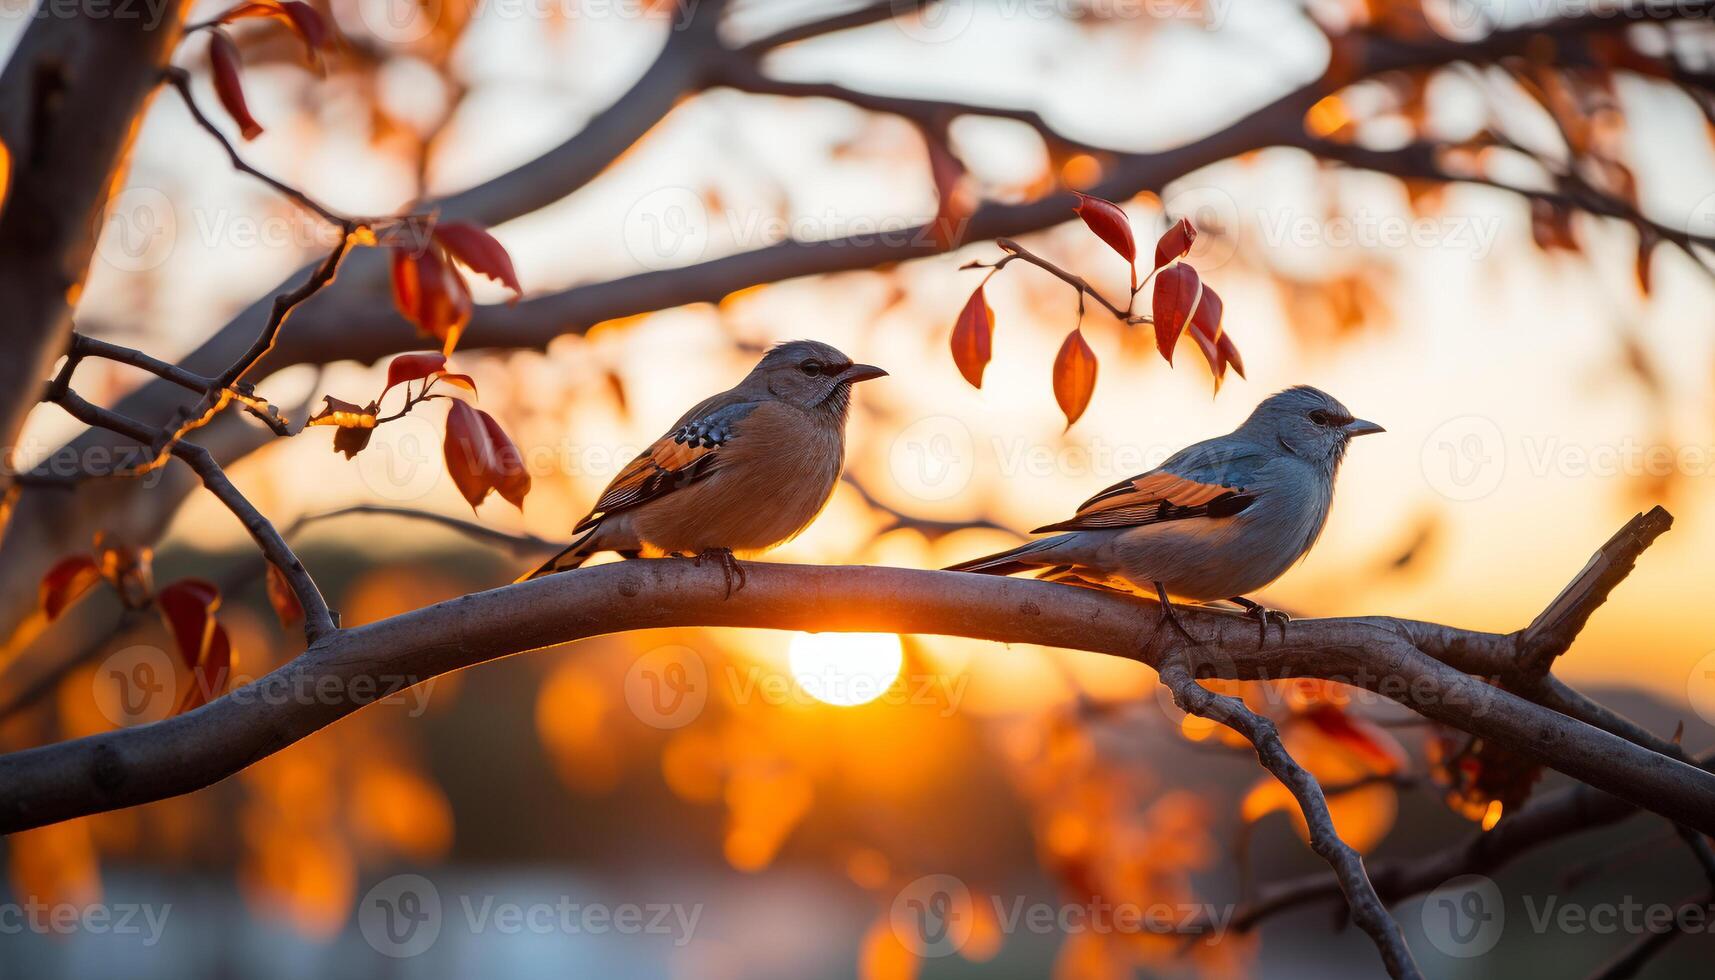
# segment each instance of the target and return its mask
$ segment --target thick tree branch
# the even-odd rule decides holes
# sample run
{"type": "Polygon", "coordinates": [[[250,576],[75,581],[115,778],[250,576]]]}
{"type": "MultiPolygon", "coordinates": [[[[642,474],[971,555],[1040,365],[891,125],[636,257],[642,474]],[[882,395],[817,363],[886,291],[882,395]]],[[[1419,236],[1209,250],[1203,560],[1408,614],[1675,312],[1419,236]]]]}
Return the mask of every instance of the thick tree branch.
{"type": "Polygon", "coordinates": [[[1365,870],[1361,856],[1338,836],[1324,793],[1315,778],[1289,755],[1272,720],[1252,712],[1239,698],[1214,693],[1197,682],[1184,664],[1176,660],[1160,665],[1160,680],[1169,688],[1176,704],[1188,713],[1219,722],[1244,736],[1254,746],[1259,762],[1294,795],[1305,818],[1312,849],[1330,864],[1353,918],[1375,943],[1391,978],[1422,977],[1400,929],[1382,903],[1365,870]]]}
{"type": "Polygon", "coordinates": [[[1715,831],[1715,775],[1517,697],[1481,680],[1512,659],[1517,638],[1394,619],[1303,620],[1259,643],[1252,618],[1198,607],[1179,614],[1203,643],[1185,647],[1163,625],[1154,602],[1044,582],[906,569],[748,564],[747,586],[727,600],[722,570],[683,560],[617,562],[467,596],[363,627],[335,632],[281,669],[185,715],[158,723],[0,757],[0,833],[161,798],[206,786],[384,695],[377,680],[388,677],[407,685],[513,653],[607,633],[673,626],[722,626],[941,634],[1087,650],[1157,664],[1167,655],[1187,656],[1194,675],[1246,680],[1319,677],[1374,691],[1424,715],[1505,746],[1590,785],[1704,833],[1715,831]],[[347,692],[337,698],[304,698],[304,688],[347,692]]]}

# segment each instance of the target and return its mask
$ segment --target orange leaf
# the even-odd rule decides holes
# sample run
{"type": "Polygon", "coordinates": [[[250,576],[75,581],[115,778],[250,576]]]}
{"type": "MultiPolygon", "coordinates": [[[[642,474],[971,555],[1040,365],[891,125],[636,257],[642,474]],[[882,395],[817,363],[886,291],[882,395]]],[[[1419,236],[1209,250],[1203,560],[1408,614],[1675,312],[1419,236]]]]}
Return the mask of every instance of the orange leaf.
{"type": "Polygon", "coordinates": [[[338,426],[333,442],[333,448],[350,459],[366,447],[377,424],[376,414],[379,407],[378,401],[373,401],[366,406],[360,406],[329,396],[324,396],[325,408],[306,422],[306,426],[338,426]]]}
{"type": "Polygon", "coordinates": [[[195,669],[202,661],[211,641],[214,625],[213,615],[221,603],[218,588],[208,581],[194,578],[186,578],[165,586],[156,597],[156,604],[173,637],[187,668],[195,669]]]}
{"type": "Polygon", "coordinates": [[[10,180],[11,168],[11,160],[10,153],[4,141],[0,139],[0,214],[3,214],[10,180]]]}
{"type": "Polygon", "coordinates": [[[1180,218],[1158,241],[1155,254],[1155,269],[1159,270],[1164,266],[1187,254],[1193,245],[1197,234],[1188,218],[1180,218]]]}
{"type": "Polygon", "coordinates": [[[447,417],[443,449],[448,472],[458,490],[474,510],[495,486],[494,478],[501,468],[491,440],[480,412],[464,402],[455,400],[447,417]]]}
{"type": "Polygon", "coordinates": [[[106,533],[99,533],[95,536],[94,549],[102,577],[113,586],[127,609],[143,609],[150,603],[154,591],[152,572],[152,549],[144,548],[140,549],[121,544],[110,544],[106,533]]]}
{"type": "Polygon", "coordinates": [[[508,252],[490,233],[474,224],[456,222],[439,225],[433,230],[433,236],[452,257],[474,271],[502,284],[513,292],[513,302],[523,293],[508,252]]]}
{"type": "Polygon", "coordinates": [[[524,499],[531,487],[531,479],[522,459],[522,455],[514,443],[489,413],[477,409],[476,414],[482,421],[497,467],[493,481],[494,489],[505,499],[521,510],[524,499]]]}
{"type": "Polygon", "coordinates": [[[469,390],[474,394],[478,393],[474,380],[468,375],[447,373],[443,372],[436,376],[445,383],[469,390]]]}
{"type": "Polygon", "coordinates": [[[1129,221],[1122,209],[1114,203],[1098,197],[1077,193],[1078,203],[1074,209],[1093,232],[1132,265],[1132,285],[1136,288],[1136,244],[1129,221]]]}
{"type": "Polygon", "coordinates": [[[402,314],[422,332],[443,341],[442,354],[451,354],[471,316],[472,302],[468,287],[454,269],[441,248],[431,245],[414,252],[401,248],[395,248],[393,259],[393,281],[396,304],[402,314]]]}
{"type": "Polygon", "coordinates": [[[284,0],[284,2],[253,2],[240,4],[231,8],[215,19],[220,23],[229,23],[248,18],[272,18],[280,20],[304,42],[307,54],[312,61],[316,60],[318,50],[329,47],[331,38],[325,22],[315,9],[297,0],[284,0]]]}
{"type": "Polygon", "coordinates": [[[443,373],[447,359],[445,355],[437,352],[417,352],[399,355],[389,363],[387,381],[383,391],[383,396],[395,386],[407,382],[421,380],[430,376],[443,373]]]}
{"type": "Polygon", "coordinates": [[[54,565],[44,576],[39,586],[39,603],[48,621],[53,622],[74,602],[102,579],[99,567],[94,559],[86,554],[65,558],[54,565]]]}
{"type": "Polygon", "coordinates": [[[1223,330],[1216,342],[1217,349],[1224,367],[1230,367],[1242,378],[1246,377],[1243,362],[1237,349],[1232,340],[1231,335],[1223,330]]]}
{"type": "Polygon", "coordinates": [[[241,76],[241,61],[238,49],[230,37],[220,30],[211,31],[210,58],[216,92],[223,106],[238,125],[243,139],[250,140],[261,134],[263,129],[250,114],[242,89],[241,76]]]}
{"type": "Polygon", "coordinates": [[[1311,708],[1304,716],[1320,731],[1342,744],[1368,763],[1379,773],[1390,773],[1402,769],[1407,763],[1403,749],[1393,737],[1374,724],[1352,716],[1335,704],[1322,704],[1311,708]]]}
{"type": "Polygon", "coordinates": [[[951,339],[951,348],[955,363],[967,382],[980,389],[985,368],[992,356],[993,313],[986,302],[983,285],[979,285],[971,295],[958,317],[951,339]]]}
{"type": "Polygon", "coordinates": [[[268,598],[283,629],[302,619],[304,611],[284,572],[272,562],[268,562],[266,583],[268,598]]]}
{"type": "Polygon", "coordinates": [[[205,648],[197,664],[191,672],[191,683],[177,711],[182,713],[199,707],[213,697],[223,693],[230,681],[233,656],[229,635],[223,626],[211,618],[205,648]]]}
{"type": "Polygon", "coordinates": [[[1199,277],[1191,266],[1179,263],[1161,271],[1156,280],[1153,298],[1153,317],[1158,349],[1164,358],[1171,364],[1175,346],[1196,312],[1203,290],[1199,277]]]}
{"type": "Polygon", "coordinates": [[[1079,329],[1074,329],[1065,339],[1056,357],[1053,368],[1053,387],[1056,399],[1067,419],[1068,428],[1078,420],[1087,408],[1092,396],[1097,374],[1097,358],[1079,329]]]}

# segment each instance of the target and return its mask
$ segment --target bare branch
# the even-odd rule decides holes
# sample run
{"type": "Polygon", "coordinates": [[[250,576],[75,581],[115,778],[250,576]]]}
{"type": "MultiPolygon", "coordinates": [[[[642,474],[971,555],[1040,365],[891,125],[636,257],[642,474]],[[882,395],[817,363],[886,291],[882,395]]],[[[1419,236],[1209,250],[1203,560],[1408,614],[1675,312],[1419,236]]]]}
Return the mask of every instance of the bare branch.
{"type": "Polygon", "coordinates": [[[835,15],[791,26],[746,44],[736,50],[741,54],[754,58],[780,47],[829,34],[882,22],[919,11],[934,5],[938,0],[882,0],[835,15]]]}
{"type": "MultiPolygon", "coordinates": [[[[723,626],[941,634],[1087,650],[1155,664],[1168,656],[1191,657],[1197,673],[1242,680],[1318,677],[1374,691],[1422,714],[1495,742],[1640,807],[1706,833],[1715,831],[1715,775],[1517,697],[1481,680],[1514,654],[1514,637],[1394,619],[1302,620],[1259,644],[1252,618],[1206,607],[1181,609],[1179,618],[1203,640],[1189,648],[1164,629],[1157,604],[1122,595],[1031,580],[877,567],[817,567],[748,563],[746,587],[728,599],[721,569],[677,560],[642,560],[597,566],[464,597],[356,629],[338,631],[273,673],[172,720],[0,757],[0,833],[174,795],[209,784],[376,699],[379,677],[408,678],[410,684],[502,656],[601,634],[673,626],[723,626]],[[305,684],[353,692],[347,699],[292,697],[305,684]],[[1450,654],[1448,663],[1432,658],[1416,642],[1450,654]],[[1140,650],[1140,637],[1157,637],[1153,649],[1140,650]]],[[[1504,819],[1490,838],[1521,817],[1504,819]]]]}
{"type": "Polygon", "coordinates": [[[1312,849],[1331,865],[1354,921],[1368,934],[1379,950],[1390,978],[1422,977],[1399,927],[1383,905],[1366,872],[1361,856],[1339,837],[1320,784],[1286,750],[1273,721],[1252,711],[1239,698],[1216,694],[1197,682],[1183,661],[1177,659],[1159,666],[1160,680],[1169,688],[1176,704],[1190,714],[1216,721],[1242,735],[1254,746],[1259,762],[1294,794],[1305,819],[1312,849]]]}
{"type": "Polygon", "coordinates": [[[1524,632],[1521,638],[1521,668],[1527,678],[1539,678],[1547,673],[1556,658],[1568,649],[1593,612],[1605,602],[1613,589],[1629,575],[1641,553],[1672,526],[1672,515],[1658,505],[1647,513],[1635,516],[1593,555],[1589,562],[1524,632]]]}
{"type": "Polygon", "coordinates": [[[565,544],[526,534],[509,534],[478,523],[434,512],[386,505],[359,504],[301,516],[288,526],[284,536],[291,538],[306,527],[329,520],[356,515],[382,515],[432,523],[465,535],[481,543],[503,548],[516,557],[528,558],[560,550],[565,544]]]}
{"type": "MultiPolygon", "coordinates": [[[[336,632],[337,628],[328,605],[302,563],[271,523],[238,491],[211,454],[203,447],[176,439],[169,452],[188,464],[209,491],[231,511],[250,534],[267,559],[280,568],[305,611],[305,638],[311,644],[336,632]]],[[[54,402],[85,424],[110,430],[147,444],[155,435],[149,428],[116,412],[94,405],[69,389],[58,395],[54,402]]]]}

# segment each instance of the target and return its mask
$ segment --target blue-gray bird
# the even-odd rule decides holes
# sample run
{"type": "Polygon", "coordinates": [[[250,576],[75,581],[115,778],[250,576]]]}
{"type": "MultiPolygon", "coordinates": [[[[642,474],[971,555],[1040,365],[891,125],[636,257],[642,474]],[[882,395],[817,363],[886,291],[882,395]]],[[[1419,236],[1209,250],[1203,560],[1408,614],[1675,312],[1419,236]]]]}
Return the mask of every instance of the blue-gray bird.
{"type": "Polygon", "coordinates": [[[1354,417],[1338,400],[1315,388],[1299,385],[1269,397],[1232,433],[1189,446],[1168,458],[1160,467],[1110,487],[1086,501],[1070,519],[1038,528],[1033,533],[1060,532],[1004,552],[951,566],[951,570],[1003,575],[1038,569],[1047,578],[1075,578],[1105,585],[1156,592],[1168,620],[1183,633],[1168,596],[1200,602],[1227,598],[1258,616],[1265,634],[1270,615],[1286,617],[1245,597],[1277,579],[1310,550],[1320,534],[1331,506],[1336,472],[1352,437],[1385,431],[1380,425],[1354,417]]]}
{"type": "Polygon", "coordinates": [[[720,559],[731,594],[735,575],[742,589],[743,571],[732,555],[765,551],[795,537],[811,523],[829,499],[843,467],[845,429],[853,384],[887,375],[878,367],[857,363],[828,344],[803,340],[775,345],[736,387],[701,401],[617,475],[573,532],[580,535],[569,547],[518,581],[576,568],[597,552],[614,551],[627,558],[643,555],[682,555],[720,559]]]}

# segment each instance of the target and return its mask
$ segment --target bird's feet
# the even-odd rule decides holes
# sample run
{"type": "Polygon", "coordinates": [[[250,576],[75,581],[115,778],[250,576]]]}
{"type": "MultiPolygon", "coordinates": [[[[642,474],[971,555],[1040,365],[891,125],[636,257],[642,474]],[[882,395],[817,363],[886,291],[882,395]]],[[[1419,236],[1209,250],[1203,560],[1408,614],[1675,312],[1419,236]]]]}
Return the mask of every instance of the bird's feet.
{"type": "Polygon", "coordinates": [[[734,592],[741,590],[746,583],[746,573],[730,548],[708,548],[698,553],[693,560],[699,567],[705,559],[719,561],[726,583],[726,598],[730,599],[734,592]]]}
{"type": "Polygon", "coordinates": [[[1194,645],[1200,645],[1200,641],[1190,633],[1180,621],[1162,582],[1154,582],[1164,621],[1169,624],[1188,642],[1194,645]]]}
{"type": "Polygon", "coordinates": [[[1247,614],[1259,620],[1259,646],[1266,642],[1267,629],[1272,617],[1279,624],[1282,641],[1286,639],[1286,625],[1291,619],[1290,615],[1280,610],[1272,609],[1242,596],[1234,596],[1229,600],[1243,607],[1247,614]]]}

